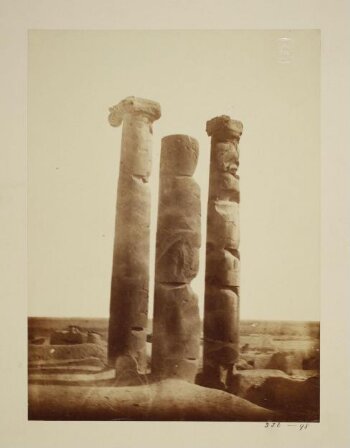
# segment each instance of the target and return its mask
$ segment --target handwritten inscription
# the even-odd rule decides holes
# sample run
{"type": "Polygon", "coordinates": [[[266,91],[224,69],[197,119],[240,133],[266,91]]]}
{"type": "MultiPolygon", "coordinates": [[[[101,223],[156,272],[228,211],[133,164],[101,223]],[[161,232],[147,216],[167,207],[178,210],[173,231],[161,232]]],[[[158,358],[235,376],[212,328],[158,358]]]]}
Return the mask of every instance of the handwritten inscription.
{"type": "MultiPolygon", "coordinates": [[[[289,424],[285,424],[285,426],[292,427],[296,428],[295,429],[300,431],[304,431],[308,428],[309,424],[305,423],[291,423],[289,424]]],[[[264,425],[265,428],[269,428],[270,429],[274,428],[276,429],[281,427],[281,422],[265,422],[264,425]]]]}

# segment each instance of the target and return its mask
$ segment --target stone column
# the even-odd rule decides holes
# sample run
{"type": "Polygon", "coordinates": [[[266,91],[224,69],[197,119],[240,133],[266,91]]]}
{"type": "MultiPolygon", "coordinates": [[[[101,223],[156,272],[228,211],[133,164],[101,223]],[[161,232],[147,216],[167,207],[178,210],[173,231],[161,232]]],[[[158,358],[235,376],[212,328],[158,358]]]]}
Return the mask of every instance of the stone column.
{"type": "Polygon", "coordinates": [[[227,116],[221,116],[208,121],[206,127],[207,134],[211,137],[211,151],[208,208],[207,219],[206,275],[205,286],[204,341],[203,368],[204,383],[218,388],[225,389],[230,385],[234,367],[239,355],[239,287],[240,283],[239,224],[239,203],[240,199],[238,170],[239,162],[239,152],[238,145],[243,128],[242,122],[233,120],[227,116]]]}
{"type": "Polygon", "coordinates": [[[189,285],[198,272],[199,262],[199,250],[201,243],[201,216],[200,189],[197,183],[191,178],[196,168],[199,150],[198,141],[186,135],[170,135],[162,139],[161,154],[158,215],[156,251],[155,284],[153,329],[152,346],[152,374],[159,378],[178,378],[193,382],[196,374],[199,355],[200,337],[200,322],[198,304],[198,298],[189,285]]]}
{"type": "Polygon", "coordinates": [[[150,197],[149,179],[151,172],[152,146],[152,122],[160,118],[161,113],[159,104],[153,101],[132,97],[128,97],[110,109],[109,122],[112,126],[118,127],[123,121],[120,163],[116,211],[115,234],[111,291],[108,343],[108,357],[110,365],[116,365],[116,359],[127,356],[132,359],[139,373],[144,373],[146,368],[146,335],[148,306],[150,238],[150,197]]]}

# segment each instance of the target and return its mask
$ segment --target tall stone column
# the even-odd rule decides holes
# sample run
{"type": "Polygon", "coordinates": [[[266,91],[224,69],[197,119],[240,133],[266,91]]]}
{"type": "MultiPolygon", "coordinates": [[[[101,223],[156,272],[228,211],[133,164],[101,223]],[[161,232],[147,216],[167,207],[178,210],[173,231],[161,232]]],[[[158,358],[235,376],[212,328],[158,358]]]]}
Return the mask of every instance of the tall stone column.
{"type": "Polygon", "coordinates": [[[238,168],[239,164],[239,152],[238,145],[243,128],[242,122],[233,120],[227,116],[219,116],[207,122],[206,129],[207,133],[211,138],[211,151],[208,208],[207,219],[206,275],[205,286],[204,341],[203,366],[203,375],[205,384],[224,389],[229,386],[232,376],[235,363],[239,355],[239,288],[240,284],[239,223],[239,204],[240,200],[238,168]]]}
{"type": "Polygon", "coordinates": [[[152,374],[159,378],[180,378],[193,383],[197,370],[200,342],[200,324],[198,300],[190,285],[191,281],[198,274],[199,260],[199,250],[201,243],[201,217],[200,188],[192,177],[197,164],[199,150],[198,141],[186,135],[170,135],[162,139],[161,154],[158,217],[156,253],[154,309],[152,346],[152,374]]]}
{"type": "Polygon", "coordinates": [[[114,250],[111,290],[108,344],[108,357],[110,365],[115,365],[116,359],[124,355],[133,358],[139,372],[144,374],[146,367],[146,336],[148,305],[149,277],[150,233],[150,204],[151,200],[149,184],[149,179],[151,172],[152,148],[152,123],[161,117],[160,107],[158,103],[145,99],[129,97],[110,109],[109,122],[112,126],[120,126],[123,122],[116,213],[114,250]]]}

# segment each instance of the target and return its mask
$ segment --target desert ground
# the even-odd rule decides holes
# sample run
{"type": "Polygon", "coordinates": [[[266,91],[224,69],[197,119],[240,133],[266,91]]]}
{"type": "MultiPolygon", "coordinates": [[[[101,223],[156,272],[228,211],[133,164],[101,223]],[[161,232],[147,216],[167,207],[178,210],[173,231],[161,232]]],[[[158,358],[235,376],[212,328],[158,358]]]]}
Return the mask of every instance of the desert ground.
{"type": "MultiPolygon", "coordinates": [[[[319,344],[320,324],[316,322],[261,321],[243,320],[240,324],[240,358],[236,366],[235,381],[231,389],[224,391],[201,386],[201,361],[195,385],[174,379],[157,382],[153,379],[150,371],[145,375],[139,375],[127,364],[120,374],[116,375],[115,370],[107,365],[107,341],[108,319],[73,319],[30,317],[28,321],[28,417],[32,420],[170,420],[213,421],[289,421],[318,422],[319,415],[320,348],[319,344]]],[[[150,367],[152,343],[152,322],[149,321],[147,350],[150,367]]]]}

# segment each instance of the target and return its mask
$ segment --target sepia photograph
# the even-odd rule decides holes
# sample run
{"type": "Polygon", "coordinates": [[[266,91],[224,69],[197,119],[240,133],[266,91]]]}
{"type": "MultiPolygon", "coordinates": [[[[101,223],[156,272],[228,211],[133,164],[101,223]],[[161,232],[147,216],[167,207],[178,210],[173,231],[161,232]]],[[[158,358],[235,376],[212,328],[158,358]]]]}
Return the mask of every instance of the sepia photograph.
{"type": "Polygon", "coordinates": [[[347,448],[350,443],[348,385],[350,365],[348,312],[349,296],[350,161],[348,123],[350,98],[349,9],[346,0],[216,1],[120,0],[0,0],[1,103],[0,164],[1,282],[0,446],[38,448],[102,447],[109,448],[249,447],[262,448],[347,448]]]}
{"type": "Polygon", "coordinates": [[[317,30],[299,31],[30,31],[28,37],[28,420],[122,420],[319,422],[320,405],[320,34],[317,30]]]}

